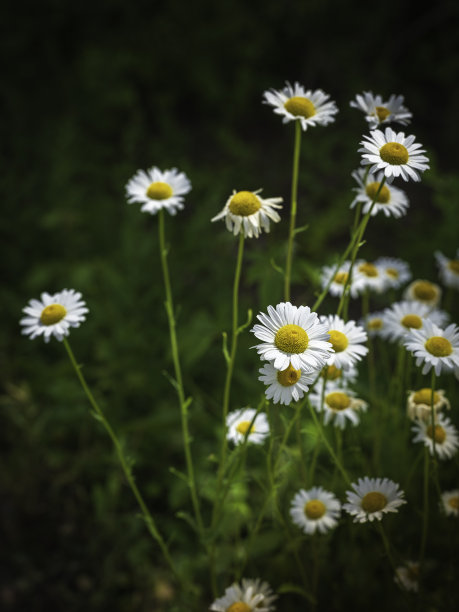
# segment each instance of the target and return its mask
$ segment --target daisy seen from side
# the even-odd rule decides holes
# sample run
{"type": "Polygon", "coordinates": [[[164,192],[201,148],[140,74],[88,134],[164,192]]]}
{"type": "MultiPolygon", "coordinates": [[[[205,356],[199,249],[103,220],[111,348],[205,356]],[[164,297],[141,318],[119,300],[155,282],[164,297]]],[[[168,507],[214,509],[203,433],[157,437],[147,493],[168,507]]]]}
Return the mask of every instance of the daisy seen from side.
{"type": "Polygon", "coordinates": [[[459,329],[457,325],[451,324],[444,330],[426,318],[423,325],[420,329],[411,328],[408,333],[403,342],[406,349],[412,352],[416,360],[416,367],[422,365],[422,373],[426,375],[433,367],[437,376],[444,372],[452,372],[455,368],[459,368],[459,329]]]}
{"type": "Polygon", "coordinates": [[[404,296],[405,300],[415,300],[423,303],[432,308],[438,306],[442,295],[442,291],[438,284],[422,279],[415,280],[407,286],[404,292],[404,296]]]}
{"type": "Polygon", "coordinates": [[[276,609],[273,603],[277,597],[273,592],[269,584],[259,579],[244,579],[239,583],[235,583],[226,589],[224,595],[213,602],[209,609],[214,612],[272,612],[276,609]]]}
{"type": "Polygon", "coordinates": [[[446,515],[452,516],[459,517],[459,488],[454,490],[448,491],[443,492],[441,496],[441,507],[446,515]]]}
{"type": "Polygon", "coordinates": [[[227,416],[226,420],[227,432],[227,439],[231,441],[236,445],[243,443],[246,438],[248,443],[259,444],[263,444],[266,438],[269,434],[269,425],[266,414],[262,412],[257,412],[257,410],[250,408],[243,408],[230,412],[227,416]]]}
{"type": "Polygon", "coordinates": [[[357,94],[355,100],[350,101],[350,106],[358,109],[363,112],[371,130],[375,129],[382,124],[394,122],[404,125],[408,124],[412,117],[412,113],[403,105],[404,97],[400,95],[391,95],[387,101],[383,101],[382,95],[375,95],[371,92],[363,92],[363,94],[357,94]]]}
{"type": "Polygon", "coordinates": [[[177,211],[183,209],[184,205],[184,197],[191,189],[191,183],[185,173],[181,172],[174,168],[163,171],[154,166],[147,170],[138,170],[126,185],[126,193],[128,204],[137,203],[142,204],[141,211],[149,213],[153,215],[158,213],[159,210],[166,209],[171,215],[175,215],[177,211]]]}
{"type": "Polygon", "coordinates": [[[290,510],[290,515],[293,522],[308,535],[318,532],[323,534],[337,527],[341,511],[341,504],[334,494],[325,490],[319,486],[306,490],[302,489],[296,493],[291,503],[290,510]]]}
{"type": "Polygon", "coordinates": [[[340,369],[346,369],[354,365],[368,354],[368,348],[363,343],[367,341],[368,337],[366,331],[352,320],[346,322],[337,315],[330,315],[326,316],[322,315],[320,318],[320,322],[327,326],[334,353],[331,354],[328,360],[328,365],[333,365],[340,369]]]}
{"type": "MultiPolygon", "coordinates": [[[[357,398],[355,392],[348,388],[344,387],[340,387],[333,383],[329,383],[325,385],[323,406],[324,424],[327,425],[332,422],[334,426],[344,430],[348,422],[355,426],[360,422],[359,412],[366,411],[368,405],[364,400],[357,398]]],[[[315,390],[309,394],[309,400],[312,406],[320,413],[322,409],[322,390],[315,390]]]]}
{"type": "Polygon", "coordinates": [[[394,579],[399,587],[407,591],[418,592],[419,588],[420,566],[419,562],[405,561],[404,565],[397,567],[394,579]]]}
{"type": "Polygon", "coordinates": [[[373,478],[366,477],[359,478],[357,483],[351,483],[352,490],[346,492],[347,499],[347,503],[343,505],[343,509],[354,517],[353,522],[364,523],[368,521],[382,520],[384,514],[391,512],[398,512],[398,508],[406,502],[404,498],[404,492],[400,489],[398,484],[387,478],[373,478]]]}
{"type": "Polygon", "coordinates": [[[441,280],[444,286],[459,290],[459,248],[454,259],[450,259],[439,251],[435,251],[435,257],[438,267],[441,280]]]}
{"type": "Polygon", "coordinates": [[[381,271],[382,271],[384,284],[386,289],[398,289],[411,279],[412,275],[408,263],[400,259],[391,257],[380,257],[374,261],[374,265],[381,271]]]}
{"type": "Polygon", "coordinates": [[[272,363],[266,363],[258,372],[262,375],[257,379],[264,383],[267,387],[265,391],[266,398],[275,404],[280,403],[284,405],[288,405],[293,401],[297,401],[303,397],[305,393],[309,391],[309,386],[313,384],[317,377],[316,373],[311,374],[301,370],[293,368],[291,364],[284,370],[277,370],[272,363]]]}
{"type": "Polygon", "coordinates": [[[431,423],[418,419],[413,425],[412,430],[415,434],[413,439],[413,443],[422,442],[428,449],[430,454],[434,455],[434,439],[435,441],[435,452],[440,460],[444,460],[452,458],[457,452],[459,447],[459,437],[456,429],[449,419],[440,413],[437,417],[434,429],[431,423]]]}
{"type": "MultiPolygon", "coordinates": [[[[432,388],[420,388],[420,389],[409,392],[407,399],[407,417],[414,421],[420,419],[430,423],[431,421],[431,412],[432,392],[432,388]]],[[[433,408],[435,416],[442,408],[450,409],[450,401],[446,398],[444,390],[436,389],[433,394],[433,408]]]]}
{"type": "Polygon", "coordinates": [[[383,171],[376,174],[367,171],[363,167],[352,173],[352,176],[360,186],[354,189],[356,195],[349,208],[354,208],[358,202],[362,202],[362,213],[365,214],[371,210],[371,215],[374,216],[381,212],[387,217],[399,218],[405,215],[409,206],[409,202],[405,192],[393,186],[387,181],[381,186],[381,182],[383,178],[383,171]]]}

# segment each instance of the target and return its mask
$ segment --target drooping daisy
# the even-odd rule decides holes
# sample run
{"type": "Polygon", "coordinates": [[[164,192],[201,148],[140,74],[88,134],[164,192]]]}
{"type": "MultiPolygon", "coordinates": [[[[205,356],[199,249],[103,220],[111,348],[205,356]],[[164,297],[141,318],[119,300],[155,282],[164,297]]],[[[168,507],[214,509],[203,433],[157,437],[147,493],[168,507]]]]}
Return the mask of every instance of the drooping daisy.
{"type": "Polygon", "coordinates": [[[156,214],[161,209],[166,209],[171,215],[175,215],[177,211],[183,209],[183,196],[191,190],[191,183],[185,174],[174,168],[163,171],[154,166],[147,170],[138,170],[134,176],[130,179],[126,186],[126,194],[129,204],[134,203],[142,203],[141,211],[152,214],[156,214]]]}
{"type": "Polygon", "coordinates": [[[414,301],[403,301],[395,303],[390,307],[385,309],[383,313],[384,324],[386,332],[386,337],[393,342],[397,342],[404,339],[410,329],[422,329],[424,325],[425,320],[428,319],[431,312],[430,308],[424,304],[414,301]]]}
{"type": "Polygon", "coordinates": [[[440,277],[443,283],[446,287],[450,287],[459,290],[459,249],[457,249],[455,259],[449,259],[439,251],[435,251],[435,256],[439,270],[440,277]]]}
{"type": "Polygon", "coordinates": [[[375,520],[382,520],[384,514],[390,512],[398,512],[398,508],[407,501],[403,499],[404,495],[404,491],[400,490],[398,484],[387,478],[372,478],[367,477],[359,479],[357,483],[352,483],[353,491],[346,491],[348,503],[344,504],[343,508],[354,517],[353,523],[358,522],[362,523],[375,520]]]}
{"type": "Polygon", "coordinates": [[[430,454],[434,455],[434,438],[435,440],[435,450],[440,460],[452,458],[456,454],[459,447],[459,438],[457,430],[447,417],[444,417],[441,413],[437,415],[437,421],[434,429],[429,421],[417,420],[412,427],[412,431],[416,434],[413,440],[414,443],[421,442],[428,448],[430,454]]]}
{"type": "Polygon", "coordinates": [[[293,401],[297,401],[303,397],[305,392],[309,391],[309,386],[314,383],[317,377],[316,373],[311,374],[301,370],[293,368],[291,364],[284,370],[279,370],[275,368],[271,362],[262,367],[258,372],[262,375],[257,379],[264,383],[267,387],[265,392],[267,399],[272,400],[274,404],[279,403],[288,405],[293,401]]]}
{"type": "Polygon", "coordinates": [[[359,361],[368,353],[368,348],[362,344],[367,341],[368,337],[364,329],[351,320],[346,322],[337,315],[330,315],[326,316],[322,315],[319,321],[327,326],[330,336],[330,341],[334,350],[328,360],[328,365],[334,365],[338,368],[342,369],[346,369],[354,365],[359,361]]]}
{"type": "Polygon", "coordinates": [[[331,493],[319,486],[311,488],[307,491],[303,489],[296,493],[291,503],[290,514],[293,522],[298,526],[307,534],[313,534],[317,531],[322,534],[336,527],[340,516],[341,504],[337,498],[331,493]]]}
{"type": "Polygon", "coordinates": [[[403,105],[404,97],[402,96],[391,95],[388,101],[383,101],[382,96],[378,95],[374,96],[372,92],[363,92],[363,95],[356,95],[356,99],[350,102],[351,107],[359,109],[365,113],[365,118],[368,123],[371,130],[375,129],[380,125],[384,123],[396,122],[402,125],[407,125],[412,117],[412,113],[403,105]]]}
{"type": "Polygon", "coordinates": [[[444,492],[441,496],[441,504],[444,511],[448,515],[459,517],[459,489],[453,490],[444,492]]]}
{"type": "Polygon", "coordinates": [[[31,299],[28,305],[23,310],[27,316],[21,319],[19,323],[23,326],[22,334],[27,335],[32,339],[40,335],[43,335],[45,342],[49,342],[50,337],[53,336],[60,341],[69,334],[70,327],[79,327],[80,323],[84,321],[89,311],[85,303],[82,299],[82,294],[72,289],[69,290],[65,289],[60,292],[53,294],[45,292],[41,293],[41,300],[31,299]]]}
{"type": "Polygon", "coordinates": [[[396,568],[396,574],[394,578],[399,587],[407,591],[418,592],[419,588],[420,566],[419,562],[405,561],[404,565],[400,566],[396,568]]]}
{"type": "MultiPolygon", "coordinates": [[[[414,391],[410,391],[407,400],[407,415],[412,420],[421,419],[430,423],[431,415],[432,388],[422,388],[414,391]]],[[[434,400],[433,407],[435,415],[442,409],[445,408],[450,409],[450,401],[446,398],[444,390],[438,389],[434,391],[433,400],[434,400]]]]}
{"type": "Polygon", "coordinates": [[[233,191],[233,193],[228,199],[222,211],[210,220],[213,222],[224,218],[227,229],[236,235],[243,231],[245,236],[258,238],[262,228],[267,234],[270,230],[270,220],[274,222],[280,222],[280,217],[276,210],[283,207],[279,204],[284,200],[280,197],[274,198],[262,198],[258,195],[263,191],[261,189],[253,192],[249,191],[233,191]]]}
{"type": "MultiPolygon", "coordinates": [[[[326,425],[333,421],[333,426],[344,429],[348,421],[355,426],[360,422],[359,413],[361,411],[366,411],[368,405],[365,401],[355,397],[355,392],[347,388],[341,388],[334,385],[330,386],[326,385],[324,396],[323,410],[324,412],[324,424],[326,425]]],[[[322,393],[321,389],[310,393],[309,400],[312,406],[319,412],[321,411],[322,393]]]]}
{"type": "Polygon", "coordinates": [[[379,130],[370,131],[370,136],[364,135],[364,140],[360,143],[364,146],[358,151],[362,153],[362,165],[371,165],[370,171],[383,170],[386,178],[401,176],[406,181],[411,180],[420,181],[420,173],[429,168],[427,157],[420,154],[425,152],[421,144],[415,143],[415,136],[411,135],[406,138],[403,132],[396,133],[389,126],[384,133],[379,130]]]}
{"type": "Polygon", "coordinates": [[[224,596],[215,600],[210,606],[210,610],[216,612],[273,612],[276,607],[272,605],[277,596],[273,592],[269,584],[257,578],[258,579],[242,579],[242,584],[236,583],[226,589],[224,596]]]}
{"type": "Polygon", "coordinates": [[[276,90],[272,89],[264,92],[263,97],[263,102],[273,107],[276,114],[282,115],[282,119],[283,123],[299,120],[304,131],[310,126],[320,125],[324,126],[334,121],[334,116],[338,111],[336,105],[333,101],[329,101],[329,95],[320,90],[306,90],[303,86],[296,82],[292,85],[286,81],[286,86],[281,90],[276,90]]]}
{"type": "Polygon", "coordinates": [[[382,271],[375,264],[362,259],[360,259],[355,262],[353,273],[354,278],[355,276],[355,282],[356,290],[361,293],[367,290],[374,291],[381,294],[385,287],[385,279],[382,271]]]}
{"type": "Polygon", "coordinates": [[[268,305],[268,315],[261,313],[256,316],[262,325],[256,324],[251,330],[262,343],[254,346],[262,359],[273,362],[274,367],[279,370],[286,370],[290,364],[295,369],[300,369],[308,373],[319,370],[324,366],[333,350],[331,345],[328,341],[329,336],[325,325],[321,324],[317,314],[311,311],[309,307],[301,306],[297,307],[288,302],[281,302],[274,308],[268,305]]]}
{"type": "Polygon", "coordinates": [[[441,288],[436,284],[426,280],[419,279],[414,281],[405,289],[404,296],[405,300],[415,300],[423,303],[433,308],[439,304],[442,293],[441,288]]]}
{"type": "Polygon", "coordinates": [[[401,259],[389,257],[380,257],[374,261],[374,265],[380,270],[382,271],[385,285],[385,288],[393,289],[397,289],[410,280],[412,276],[410,269],[409,264],[401,259]]]}
{"type": "MultiPolygon", "coordinates": [[[[329,285],[329,291],[331,295],[340,297],[343,293],[345,287],[348,282],[351,261],[345,261],[337,270],[336,265],[330,266],[324,266],[321,271],[321,277],[320,281],[323,289],[329,285]]],[[[351,298],[354,298],[358,296],[360,292],[360,288],[355,279],[355,275],[352,276],[348,286],[351,298]]]]}
{"type": "Polygon", "coordinates": [[[257,413],[256,409],[248,408],[243,408],[230,412],[227,416],[226,420],[227,432],[227,439],[232,441],[235,445],[243,443],[248,430],[247,442],[261,445],[269,434],[269,424],[265,413],[261,412],[257,413]]]}
{"type": "Polygon", "coordinates": [[[451,324],[443,330],[428,319],[425,319],[422,328],[418,329],[411,328],[403,343],[407,350],[411,351],[416,358],[416,366],[423,364],[422,374],[426,374],[433,367],[438,376],[443,372],[452,372],[455,368],[459,368],[459,329],[455,324],[451,324]]]}
{"type": "Polygon", "coordinates": [[[405,193],[387,182],[380,188],[383,175],[382,171],[376,174],[367,171],[363,168],[361,168],[352,173],[352,177],[357,181],[360,187],[354,189],[356,195],[349,208],[354,208],[358,202],[363,202],[362,213],[365,214],[371,209],[371,215],[374,216],[381,212],[387,217],[399,218],[405,215],[409,206],[409,202],[405,193]]]}

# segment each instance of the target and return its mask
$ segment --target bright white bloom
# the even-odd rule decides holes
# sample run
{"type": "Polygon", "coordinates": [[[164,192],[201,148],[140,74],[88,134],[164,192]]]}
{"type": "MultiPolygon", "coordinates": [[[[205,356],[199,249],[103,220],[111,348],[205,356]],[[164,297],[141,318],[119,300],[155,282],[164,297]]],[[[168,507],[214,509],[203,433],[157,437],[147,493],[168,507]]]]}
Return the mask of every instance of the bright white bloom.
{"type": "Polygon", "coordinates": [[[374,216],[381,211],[387,217],[394,216],[392,217],[399,218],[405,215],[409,206],[409,201],[404,191],[392,186],[387,180],[380,190],[380,186],[383,176],[383,171],[376,174],[367,171],[363,168],[361,168],[352,173],[352,177],[357,181],[360,187],[352,189],[357,193],[349,208],[354,208],[358,202],[363,202],[362,213],[367,214],[371,207],[371,215],[374,216]],[[372,204],[375,199],[375,205],[372,204]]]}
{"type": "Polygon", "coordinates": [[[382,337],[386,337],[386,332],[384,320],[383,311],[378,311],[376,312],[370,313],[363,318],[360,323],[366,331],[369,337],[374,337],[378,336],[382,337]]]}
{"type": "MultiPolygon", "coordinates": [[[[431,388],[422,388],[415,391],[410,391],[407,400],[407,414],[410,419],[413,420],[421,419],[429,423],[431,422],[431,412],[432,390],[431,388]]],[[[434,400],[433,409],[436,416],[437,412],[444,408],[450,409],[450,401],[446,398],[444,390],[439,389],[434,391],[434,400]]]]}
{"type": "Polygon", "coordinates": [[[426,304],[432,308],[436,307],[440,301],[442,293],[441,288],[436,284],[426,280],[419,279],[414,281],[405,289],[404,296],[405,300],[415,300],[426,304]]]}
{"type": "Polygon", "coordinates": [[[435,372],[438,376],[443,372],[450,372],[459,367],[459,329],[455,324],[451,324],[444,330],[439,327],[429,320],[425,318],[423,327],[419,329],[411,328],[403,343],[407,350],[411,351],[416,358],[416,366],[423,364],[422,374],[427,374],[431,368],[435,368],[435,372]]]}
{"type": "Polygon", "coordinates": [[[272,604],[277,597],[273,592],[268,583],[258,579],[242,579],[242,584],[236,583],[226,589],[224,596],[215,600],[212,604],[209,609],[215,612],[272,612],[276,609],[272,604]]]}
{"type": "Polygon", "coordinates": [[[191,190],[191,184],[186,175],[175,168],[163,171],[154,166],[148,170],[138,170],[134,176],[130,179],[126,186],[126,195],[128,199],[128,203],[142,203],[141,211],[152,214],[156,214],[161,209],[166,209],[171,215],[175,215],[177,211],[183,209],[183,196],[191,190]]]}
{"type": "MultiPolygon", "coordinates": [[[[346,388],[341,388],[334,385],[330,386],[326,385],[324,396],[323,410],[324,412],[324,424],[326,425],[332,421],[334,426],[344,430],[347,420],[355,426],[360,422],[358,413],[367,409],[368,405],[365,401],[355,397],[355,392],[346,388]]],[[[309,400],[312,406],[319,412],[321,411],[322,389],[318,389],[310,393],[309,400]]]]}
{"type": "Polygon", "coordinates": [[[303,397],[305,392],[309,391],[309,386],[314,383],[317,377],[316,373],[312,374],[301,370],[293,368],[291,364],[284,370],[277,370],[271,362],[262,367],[258,372],[262,375],[258,379],[267,385],[266,394],[267,399],[272,400],[274,404],[279,403],[288,405],[293,401],[297,401],[303,397]]]}
{"type": "Polygon", "coordinates": [[[69,290],[65,289],[60,292],[53,294],[49,294],[46,292],[41,293],[41,300],[31,299],[28,305],[23,310],[27,316],[21,319],[19,323],[23,326],[22,334],[27,335],[32,339],[42,334],[46,343],[50,338],[53,335],[57,340],[61,341],[64,337],[69,335],[69,331],[71,327],[79,327],[81,322],[85,321],[86,315],[89,311],[85,303],[82,299],[82,294],[72,289],[69,290]]]}
{"type": "Polygon", "coordinates": [[[337,315],[330,315],[326,316],[322,315],[319,321],[327,326],[330,336],[330,341],[334,350],[328,360],[328,365],[333,365],[340,369],[346,369],[350,367],[367,355],[369,349],[362,344],[367,341],[368,337],[364,329],[351,320],[346,322],[337,315]]]}
{"type": "Polygon", "coordinates": [[[459,489],[453,490],[444,492],[441,496],[441,504],[444,511],[448,515],[459,517],[459,489]]]}
{"type": "Polygon", "coordinates": [[[282,115],[283,119],[283,123],[300,120],[302,129],[306,130],[309,126],[322,125],[324,126],[334,121],[334,115],[339,111],[333,101],[328,101],[330,97],[321,90],[305,90],[303,86],[296,82],[292,85],[286,81],[286,86],[281,90],[276,90],[272,89],[263,93],[264,98],[263,102],[273,107],[276,114],[282,115]]]}
{"type": "Polygon", "coordinates": [[[381,257],[374,261],[374,264],[382,273],[385,286],[386,289],[397,289],[411,279],[412,275],[408,263],[398,258],[386,257],[381,257]]]}
{"type": "Polygon", "coordinates": [[[340,516],[341,504],[335,496],[321,487],[314,487],[307,491],[303,489],[296,493],[291,503],[290,514],[293,522],[298,526],[307,534],[313,534],[317,531],[322,534],[336,527],[340,516]]]}
{"type": "Polygon", "coordinates": [[[268,305],[268,315],[261,313],[256,317],[263,325],[255,324],[251,331],[262,343],[251,348],[256,348],[262,359],[273,362],[274,367],[279,370],[285,370],[291,364],[294,369],[300,369],[308,373],[320,370],[324,366],[333,350],[331,345],[328,341],[329,336],[325,325],[321,324],[317,314],[311,311],[309,307],[301,306],[297,307],[288,302],[283,302],[274,307],[268,305]]]}
{"type": "Polygon", "coordinates": [[[394,579],[398,586],[404,590],[409,591],[418,592],[419,588],[420,565],[418,562],[406,561],[404,565],[396,568],[396,574],[394,579]]]}
{"type": "Polygon", "coordinates": [[[342,506],[348,513],[354,516],[354,523],[358,522],[362,523],[375,520],[382,520],[384,514],[390,512],[398,512],[398,507],[407,502],[403,498],[405,493],[400,489],[398,484],[386,478],[370,478],[367,477],[359,479],[357,483],[352,483],[353,491],[346,492],[348,502],[342,506]]]}
{"type": "Polygon", "coordinates": [[[355,279],[355,283],[356,291],[360,294],[367,290],[381,293],[385,288],[385,275],[381,269],[380,269],[373,263],[360,259],[355,262],[353,272],[353,276],[355,279]]]}
{"type": "Polygon", "coordinates": [[[363,95],[356,95],[356,100],[349,103],[351,107],[359,109],[365,113],[365,118],[368,123],[371,130],[376,129],[380,124],[387,123],[396,122],[402,125],[407,125],[412,117],[412,113],[403,105],[404,97],[402,96],[391,95],[388,101],[384,101],[380,95],[374,96],[372,92],[363,92],[363,95]]]}
{"type": "MultiPolygon", "coordinates": [[[[324,290],[329,284],[329,292],[332,296],[336,296],[340,297],[343,293],[345,287],[349,277],[350,261],[346,261],[336,270],[336,265],[330,266],[324,266],[321,271],[321,285],[324,290]]],[[[358,283],[356,283],[355,275],[353,273],[350,283],[349,290],[351,298],[354,298],[358,296],[360,291],[360,287],[358,283]]]]}
{"type": "Polygon", "coordinates": [[[370,171],[383,170],[386,178],[401,176],[406,181],[411,179],[415,181],[420,181],[420,173],[429,168],[427,157],[420,154],[425,152],[421,144],[415,143],[415,136],[410,135],[407,138],[403,132],[396,133],[389,126],[384,133],[379,130],[370,131],[370,136],[364,136],[364,140],[360,143],[364,146],[358,151],[362,153],[362,165],[371,165],[370,171]]]}
{"type": "Polygon", "coordinates": [[[232,441],[235,445],[243,443],[248,430],[247,442],[261,445],[269,434],[269,426],[266,414],[262,412],[257,413],[256,409],[248,408],[243,408],[230,412],[227,416],[226,420],[227,432],[227,439],[232,441]]]}
{"type": "Polygon", "coordinates": [[[440,278],[445,286],[459,290],[459,249],[457,249],[455,259],[449,259],[439,251],[435,251],[435,256],[439,270],[440,278]]]}
{"type": "Polygon", "coordinates": [[[384,326],[386,331],[386,335],[391,341],[396,342],[403,340],[411,329],[422,329],[424,325],[425,320],[431,319],[432,310],[423,303],[415,301],[404,301],[395,303],[390,307],[385,309],[383,312],[384,326]]]}
{"type": "Polygon", "coordinates": [[[228,199],[223,209],[219,214],[212,218],[211,222],[225,218],[226,228],[236,235],[243,231],[245,236],[258,238],[262,228],[267,234],[270,230],[270,220],[274,222],[280,221],[280,217],[276,210],[283,207],[279,204],[284,200],[280,197],[276,198],[262,198],[258,195],[261,191],[261,189],[254,192],[248,191],[233,191],[233,193],[228,199]]]}
{"type": "Polygon", "coordinates": [[[452,457],[456,454],[459,447],[459,439],[457,430],[451,423],[449,419],[441,414],[438,414],[434,430],[429,421],[417,420],[412,427],[412,431],[416,434],[413,440],[414,443],[421,442],[428,448],[430,454],[434,455],[434,446],[433,442],[435,438],[435,450],[440,460],[447,459],[452,457]]]}

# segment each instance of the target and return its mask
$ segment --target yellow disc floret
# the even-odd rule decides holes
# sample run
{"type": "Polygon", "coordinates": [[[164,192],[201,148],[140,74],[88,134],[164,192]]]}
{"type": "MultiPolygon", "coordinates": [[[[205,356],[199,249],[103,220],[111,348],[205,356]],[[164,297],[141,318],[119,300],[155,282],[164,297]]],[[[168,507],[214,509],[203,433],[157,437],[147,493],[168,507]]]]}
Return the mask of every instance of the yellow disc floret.
{"type": "Polygon", "coordinates": [[[308,519],[316,520],[322,517],[326,512],[326,507],[324,503],[318,499],[314,499],[307,502],[304,506],[304,512],[308,519]]]}
{"type": "Polygon", "coordinates": [[[458,274],[459,276],[459,260],[450,260],[448,263],[448,267],[454,274],[458,274]]]}
{"type": "Polygon", "coordinates": [[[453,496],[455,497],[451,497],[448,501],[449,506],[456,510],[459,510],[459,496],[453,496]]]}
{"type": "Polygon", "coordinates": [[[387,163],[391,165],[403,165],[408,163],[409,157],[408,151],[405,146],[399,143],[395,142],[389,142],[382,146],[379,151],[381,159],[387,163]]]}
{"type": "Polygon", "coordinates": [[[41,314],[40,318],[40,322],[44,325],[49,326],[57,323],[63,319],[67,313],[65,307],[60,304],[50,304],[44,308],[41,314]]]}
{"type": "Polygon", "coordinates": [[[412,314],[407,314],[402,318],[400,322],[404,327],[409,329],[411,328],[418,329],[422,328],[422,319],[418,315],[412,314]]]}
{"type": "Polygon", "coordinates": [[[383,321],[382,319],[378,317],[374,317],[374,318],[369,319],[367,323],[367,326],[369,330],[378,330],[382,329],[383,325],[383,321]]]}
{"type": "Polygon", "coordinates": [[[434,432],[431,425],[429,425],[426,430],[426,433],[428,437],[432,439],[434,438],[436,443],[438,444],[442,444],[445,442],[446,438],[446,434],[445,430],[442,426],[438,425],[435,425],[435,429],[434,432]]]}
{"type": "Polygon", "coordinates": [[[358,270],[363,274],[368,277],[377,277],[379,273],[378,274],[378,270],[374,264],[367,262],[360,264],[358,270]]]}
{"type": "Polygon", "coordinates": [[[254,425],[250,426],[252,422],[248,421],[242,421],[236,426],[236,430],[242,435],[245,435],[250,428],[249,434],[250,433],[254,433],[255,430],[254,425]]]}
{"type": "Polygon", "coordinates": [[[296,384],[301,377],[301,369],[295,369],[291,364],[284,370],[277,372],[277,379],[280,384],[287,387],[296,384]]]}
{"type": "Polygon", "coordinates": [[[149,186],[146,192],[147,197],[153,200],[164,200],[169,198],[173,195],[173,191],[169,184],[164,182],[158,181],[156,182],[152,182],[149,186]]]}
{"type": "MultiPolygon", "coordinates": [[[[416,404],[422,404],[430,406],[432,398],[432,388],[421,388],[413,394],[412,401],[416,404]]],[[[440,399],[440,395],[435,391],[433,396],[434,406],[440,399]]]]}
{"type": "Polygon", "coordinates": [[[378,491],[374,491],[366,494],[362,499],[361,506],[364,511],[368,513],[373,513],[382,510],[387,504],[387,499],[385,495],[378,491]]]}
{"type": "Polygon", "coordinates": [[[449,356],[453,352],[453,348],[449,340],[443,337],[439,336],[434,336],[425,341],[425,347],[427,351],[436,357],[444,357],[449,356]]]}
{"type": "Polygon", "coordinates": [[[345,284],[349,276],[347,272],[339,271],[341,272],[337,272],[333,280],[334,280],[335,283],[343,285],[345,284]]]}
{"type": "Polygon", "coordinates": [[[297,96],[291,98],[285,102],[284,107],[289,113],[295,116],[300,116],[306,118],[310,118],[316,114],[316,110],[314,105],[308,98],[297,96]]]}
{"type": "Polygon", "coordinates": [[[330,330],[329,333],[330,337],[329,340],[331,343],[335,352],[340,352],[344,351],[347,347],[349,343],[348,339],[345,334],[337,330],[330,330]]]}
{"type": "Polygon", "coordinates": [[[378,203],[387,204],[390,199],[390,191],[388,187],[384,184],[380,189],[380,182],[372,182],[367,184],[365,190],[367,195],[372,201],[376,201],[378,203]]]}
{"type": "Polygon", "coordinates": [[[349,407],[351,403],[351,399],[346,393],[338,391],[334,391],[326,395],[325,400],[326,403],[331,409],[339,411],[343,410],[349,407]]]}
{"type": "Polygon", "coordinates": [[[375,112],[379,120],[379,122],[383,122],[391,113],[391,111],[385,107],[383,106],[376,106],[375,108],[375,112]]]}
{"type": "Polygon", "coordinates": [[[385,269],[386,274],[391,277],[395,279],[396,279],[399,277],[399,273],[397,269],[389,267],[385,269]]]}
{"type": "Polygon", "coordinates": [[[330,365],[323,369],[323,370],[321,374],[323,376],[327,375],[327,380],[335,380],[339,379],[342,375],[342,370],[338,368],[334,365],[330,365]]]}
{"type": "Polygon", "coordinates": [[[226,612],[250,612],[252,611],[252,607],[248,605],[248,604],[241,601],[231,604],[226,610],[226,612]]]}
{"type": "Polygon", "coordinates": [[[295,324],[287,324],[279,329],[276,333],[274,343],[278,349],[287,353],[292,353],[296,354],[304,352],[308,346],[309,340],[307,333],[303,328],[295,324]]]}
{"type": "Polygon", "coordinates": [[[417,281],[413,286],[413,292],[416,298],[422,301],[429,301],[434,299],[437,295],[436,289],[434,285],[428,281],[417,281]]]}
{"type": "Polygon", "coordinates": [[[257,212],[261,208],[261,203],[258,197],[253,193],[249,191],[240,191],[233,195],[229,204],[229,209],[232,214],[240,216],[249,216],[257,212]]]}

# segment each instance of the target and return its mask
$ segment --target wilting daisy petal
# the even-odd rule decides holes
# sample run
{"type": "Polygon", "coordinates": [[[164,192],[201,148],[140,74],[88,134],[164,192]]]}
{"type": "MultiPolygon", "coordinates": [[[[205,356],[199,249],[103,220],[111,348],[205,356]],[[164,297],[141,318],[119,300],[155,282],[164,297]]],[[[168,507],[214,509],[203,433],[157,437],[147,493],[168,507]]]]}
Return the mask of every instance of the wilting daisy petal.
{"type": "Polygon", "coordinates": [[[183,209],[183,196],[191,190],[191,184],[186,175],[175,168],[163,171],[154,166],[148,170],[138,170],[134,176],[130,179],[126,186],[126,195],[129,204],[134,203],[138,203],[142,204],[141,211],[152,214],[156,214],[160,209],[166,209],[171,215],[175,215],[177,211],[183,209]]]}

